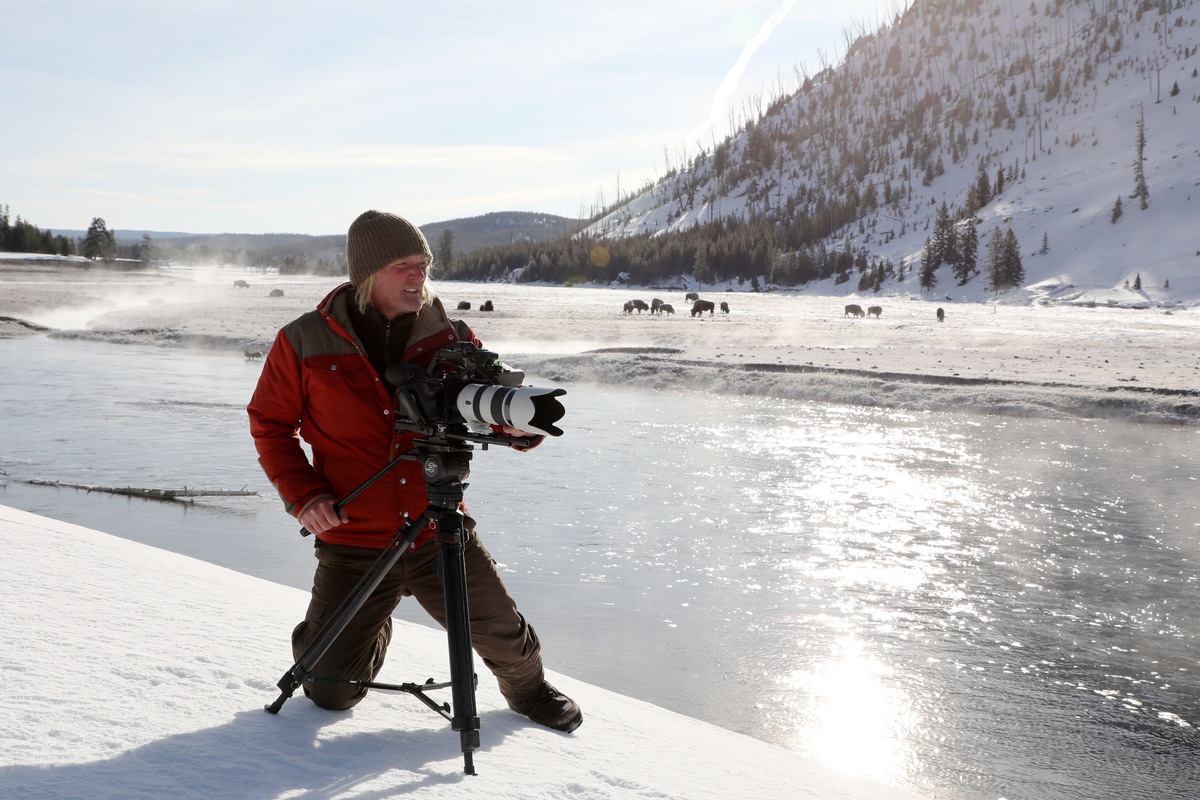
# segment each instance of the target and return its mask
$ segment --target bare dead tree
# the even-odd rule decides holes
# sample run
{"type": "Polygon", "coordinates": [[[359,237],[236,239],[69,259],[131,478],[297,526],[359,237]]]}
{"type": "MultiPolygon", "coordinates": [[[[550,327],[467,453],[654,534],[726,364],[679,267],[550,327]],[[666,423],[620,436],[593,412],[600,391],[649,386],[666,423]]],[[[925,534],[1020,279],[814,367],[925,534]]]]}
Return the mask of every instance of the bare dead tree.
{"type": "Polygon", "coordinates": [[[1157,82],[1156,93],[1156,104],[1161,104],[1161,70],[1165,67],[1165,63],[1162,59],[1160,54],[1156,52],[1149,60],[1151,68],[1154,70],[1157,82]]]}

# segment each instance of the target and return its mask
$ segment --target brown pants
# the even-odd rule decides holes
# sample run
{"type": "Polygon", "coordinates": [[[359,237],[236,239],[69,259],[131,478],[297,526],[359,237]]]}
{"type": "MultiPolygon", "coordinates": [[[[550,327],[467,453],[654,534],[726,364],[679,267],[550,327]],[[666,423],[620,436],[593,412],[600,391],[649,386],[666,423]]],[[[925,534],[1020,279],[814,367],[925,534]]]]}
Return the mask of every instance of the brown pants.
{"type": "MultiPolygon", "coordinates": [[[[304,687],[305,693],[320,707],[336,710],[348,709],[360,701],[367,691],[341,681],[372,681],[382,668],[392,633],[392,613],[403,597],[412,595],[439,625],[446,626],[443,580],[438,566],[440,547],[436,542],[427,542],[415,550],[408,549],[312,670],[313,677],[332,680],[309,680],[304,687]]],[[[472,647],[497,679],[502,693],[509,700],[520,700],[536,690],[544,679],[538,636],[520,613],[497,571],[494,561],[473,531],[464,530],[464,553],[472,647]]],[[[374,549],[317,542],[315,553],[318,560],[310,604],[304,621],[292,633],[293,656],[298,659],[381,553],[374,549]]]]}

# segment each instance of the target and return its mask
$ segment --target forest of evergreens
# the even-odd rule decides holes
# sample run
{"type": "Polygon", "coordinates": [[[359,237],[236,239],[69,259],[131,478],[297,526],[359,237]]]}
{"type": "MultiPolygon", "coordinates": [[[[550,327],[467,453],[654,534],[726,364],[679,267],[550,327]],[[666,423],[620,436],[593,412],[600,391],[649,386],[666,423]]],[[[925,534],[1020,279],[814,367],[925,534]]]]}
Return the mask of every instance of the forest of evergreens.
{"type": "Polygon", "coordinates": [[[761,279],[780,285],[795,285],[832,278],[844,283],[856,274],[870,287],[895,269],[893,265],[870,259],[865,251],[848,248],[829,251],[820,239],[785,250],[787,233],[763,218],[747,222],[731,219],[665,235],[643,235],[616,239],[575,236],[539,242],[522,242],[456,255],[451,263],[439,266],[439,277],[457,280],[539,282],[559,284],[586,283],[678,286],[686,275],[702,284],[729,281],[748,282],[756,289],[761,279]]]}
{"type": "Polygon", "coordinates": [[[11,218],[8,204],[0,204],[0,252],[17,252],[68,256],[77,254],[75,240],[60,235],[56,236],[49,230],[42,230],[32,223],[24,220],[19,214],[15,219],[11,218]]]}

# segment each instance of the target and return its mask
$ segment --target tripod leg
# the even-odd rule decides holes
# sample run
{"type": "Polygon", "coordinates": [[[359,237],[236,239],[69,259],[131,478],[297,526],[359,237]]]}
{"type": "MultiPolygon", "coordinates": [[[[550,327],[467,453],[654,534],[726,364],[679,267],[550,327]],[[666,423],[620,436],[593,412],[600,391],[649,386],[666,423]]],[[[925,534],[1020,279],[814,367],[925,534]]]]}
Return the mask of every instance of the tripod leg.
{"type": "Polygon", "coordinates": [[[266,712],[277,714],[284,704],[304,682],[312,676],[312,669],[346,627],[415,539],[426,522],[432,515],[423,514],[399,530],[391,542],[360,580],[351,594],[346,597],[335,613],[319,632],[297,661],[276,684],[282,692],[273,703],[265,707],[266,712]]]}
{"type": "Polygon", "coordinates": [[[443,514],[440,520],[437,538],[440,543],[443,573],[453,707],[452,729],[460,732],[460,740],[466,774],[474,775],[473,753],[480,745],[480,721],[477,713],[472,648],[466,583],[461,514],[457,510],[443,514]]]}

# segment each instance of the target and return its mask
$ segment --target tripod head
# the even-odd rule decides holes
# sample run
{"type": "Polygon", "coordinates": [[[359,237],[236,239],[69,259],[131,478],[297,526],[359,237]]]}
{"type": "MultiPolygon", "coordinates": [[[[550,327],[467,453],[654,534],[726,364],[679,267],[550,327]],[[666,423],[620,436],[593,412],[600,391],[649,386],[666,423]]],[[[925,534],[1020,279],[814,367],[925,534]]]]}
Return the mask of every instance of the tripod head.
{"type": "Polygon", "coordinates": [[[438,444],[418,439],[409,455],[414,460],[420,461],[425,481],[428,502],[431,508],[444,512],[455,512],[462,502],[467,484],[463,483],[469,474],[469,466],[473,448],[467,443],[456,443],[449,445],[438,444]]]}

